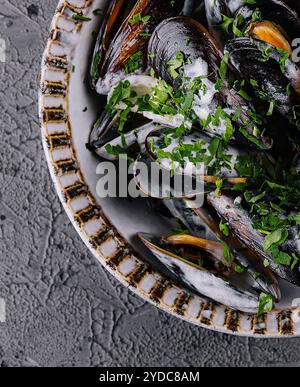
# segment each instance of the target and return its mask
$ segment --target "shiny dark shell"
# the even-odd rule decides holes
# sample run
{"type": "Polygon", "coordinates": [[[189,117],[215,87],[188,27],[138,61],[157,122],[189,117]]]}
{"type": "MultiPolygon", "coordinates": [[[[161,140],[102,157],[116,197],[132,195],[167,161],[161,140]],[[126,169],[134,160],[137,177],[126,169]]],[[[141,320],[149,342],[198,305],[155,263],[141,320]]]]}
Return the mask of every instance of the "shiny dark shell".
{"type": "Polygon", "coordinates": [[[175,78],[170,74],[168,63],[175,58],[177,53],[181,51],[192,61],[200,57],[208,64],[210,71],[210,77],[211,81],[216,82],[218,77],[218,72],[222,58],[222,54],[215,41],[209,34],[205,27],[193,19],[185,17],[176,17],[170,19],[164,20],[156,29],[149,43],[148,52],[149,60],[150,64],[154,69],[158,75],[168,83],[173,85],[177,89],[182,81],[181,77],[175,78]]]}
{"type": "Polygon", "coordinates": [[[282,1],[286,4],[292,9],[297,12],[298,16],[300,15],[300,5],[299,0],[284,0],[282,1]]]}

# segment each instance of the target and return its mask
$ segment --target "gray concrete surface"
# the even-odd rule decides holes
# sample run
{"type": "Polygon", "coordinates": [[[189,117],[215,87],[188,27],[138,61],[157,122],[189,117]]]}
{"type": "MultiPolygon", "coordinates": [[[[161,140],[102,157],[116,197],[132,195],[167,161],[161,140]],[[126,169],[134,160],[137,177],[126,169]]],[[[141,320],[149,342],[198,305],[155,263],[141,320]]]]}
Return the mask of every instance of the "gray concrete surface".
{"type": "Polygon", "coordinates": [[[37,114],[37,93],[41,54],[47,38],[47,31],[58,0],[0,0],[0,38],[5,40],[7,47],[6,65],[0,62],[0,285],[0,366],[236,366],[257,366],[300,365],[299,339],[269,341],[232,337],[197,328],[160,312],[130,293],[99,266],[83,244],[65,215],[51,183],[42,149],[37,114]],[[6,314],[6,322],[1,322],[4,318],[4,301],[6,314]]]}

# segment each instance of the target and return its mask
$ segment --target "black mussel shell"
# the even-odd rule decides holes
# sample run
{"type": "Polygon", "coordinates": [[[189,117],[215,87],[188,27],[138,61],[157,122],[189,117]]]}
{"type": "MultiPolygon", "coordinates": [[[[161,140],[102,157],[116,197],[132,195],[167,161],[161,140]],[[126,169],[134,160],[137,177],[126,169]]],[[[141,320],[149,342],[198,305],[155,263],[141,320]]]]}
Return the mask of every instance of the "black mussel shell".
{"type": "MultiPolygon", "coordinates": [[[[208,202],[216,211],[219,215],[228,225],[233,234],[237,237],[237,239],[251,251],[259,257],[262,261],[267,260],[269,264],[270,269],[281,278],[295,285],[300,286],[300,277],[299,264],[293,271],[290,267],[277,264],[269,253],[266,252],[264,248],[265,244],[265,236],[254,228],[253,222],[248,212],[239,205],[235,204],[235,197],[223,194],[219,197],[212,193],[208,196],[208,202]]],[[[285,252],[295,253],[295,245],[292,250],[287,244],[285,252]]]]}
{"type": "Polygon", "coordinates": [[[112,40],[117,33],[123,22],[136,4],[137,0],[112,0],[109,5],[104,18],[102,22],[102,25],[99,31],[94,50],[92,61],[90,68],[89,78],[91,87],[95,90],[97,82],[102,74],[102,68],[105,57],[109,49],[112,40]]]}
{"type": "Polygon", "coordinates": [[[177,279],[179,283],[183,283],[196,293],[206,296],[233,309],[235,309],[249,313],[256,313],[259,304],[258,295],[253,294],[248,291],[233,285],[231,283],[216,272],[209,271],[185,259],[180,250],[164,242],[162,238],[147,234],[139,234],[141,240],[151,252],[177,279]]]}
{"type": "Polygon", "coordinates": [[[159,199],[188,198],[193,197],[197,194],[199,202],[204,200],[204,184],[202,180],[190,175],[185,175],[181,172],[173,172],[167,168],[164,167],[157,162],[152,160],[146,155],[140,155],[137,159],[134,165],[133,172],[136,184],[141,191],[147,196],[152,198],[159,199]]]}
{"type": "MultiPolygon", "coordinates": [[[[214,39],[209,33],[206,28],[196,21],[187,17],[175,17],[164,21],[157,27],[149,43],[148,51],[149,53],[149,63],[154,69],[157,75],[169,84],[171,84],[175,90],[184,85],[185,77],[185,65],[178,70],[180,74],[176,78],[170,71],[170,62],[176,59],[178,52],[182,52],[187,60],[193,64],[200,60],[208,68],[207,80],[216,85],[220,78],[219,72],[223,57],[223,55],[214,39]]],[[[268,149],[272,148],[272,141],[261,127],[260,129],[257,124],[253,122],[252,117],[256,115],[253,107],[229,86],[225,79],[221,90],[216,90],[213,101],[218,105],[231,109],[234,111],[241,110],[240,116],[234,124],[235,133],[234,134],[236,140],[248,146],[257,147],[261,149],[268,149]]]]}
{"type": "Polygon", "coordinates": [[[253,88],[261,98],[270,102],[274,102],[274,107],[285,117],[294,122],[299,120],[295,115],[300,102],[298,93],[300,81],[300,71],[296,65],[289,59],[283,58],[283,54],[270,45],[253,39],[245,38],[237,38],[227,43],[225,50],[229,52],[231,65],[238,71],[239,75],[248,80],[255,81],[257,85],[253,88]]]}
{"type": "MultiPolygon", "coordinates": [[[[99,118],[95,123],[90,134],[89,141],[87,145],[88,149],[98,154],[98,150],[104,147],[109,143],[114,142],[114,145],[122,145],[121,143],[119,144],[115,143],[116,139],[119,139],[122,143],[121,134],[119,130],[120,124],[120,117],[117,113],[111,116],[108,112],[104,111],[99,118]]],[[[126,135],[127,133],[131,133],[134,131],[133,128],[137,129],[149,124],[149,120],[145,119],[140,115],[133,115],[128,121],[122,133],[126,135]]]]}
{"type": "Polygon", "coordinates": [[[274,23],[282,30],[286,33],[290,41],[296,38],[300,38],[300,20],[297,13],[282,1],[278,0],[257,0],[252,4],[246,4],[240,8],[236,15],[236,20],[238,20],[241,28],[243,24],[245,29],[251,23],[254,21],[269,21],[274,23]]]}
{"type": "Polygon", "coordinates": [[[120,155],[124,154],[135,157],[139,152],[145,152],[145,142],[147,137],[152,131],[157,130],[157,126],[151,122],[139,127],[138,127],[126,133],[118,134],[115,138],[93,149],[96,154],[104,159],[112,161],[118,160],[120,155]]]}
{"type": "Polygon", "coordinates": [[[112,85],[116,80],[124,78],[125,73],[130,73],[140,69],[145,70],[147,62],[147,48],[150,36],[159,23],[166,18],[178,15],[180,15],[183,9],[185,0],[169,0],[165,1],[155,0],[139,0],[136,5],[123,23],[111,44],[106,56],[103,64],[101,78],[97,86],[97,91],[101,94],[107,94],[112,85]],[[125,68],[134,57],[134,62],[130,68],[125,68]]]}
{"type": "Polygon", "coordinates": [[[300,16],[300,5],[299,0],[284,0],[282,1],[286,4],[292,9],[296,12],[297,12],[298,16],[300,16]]]}

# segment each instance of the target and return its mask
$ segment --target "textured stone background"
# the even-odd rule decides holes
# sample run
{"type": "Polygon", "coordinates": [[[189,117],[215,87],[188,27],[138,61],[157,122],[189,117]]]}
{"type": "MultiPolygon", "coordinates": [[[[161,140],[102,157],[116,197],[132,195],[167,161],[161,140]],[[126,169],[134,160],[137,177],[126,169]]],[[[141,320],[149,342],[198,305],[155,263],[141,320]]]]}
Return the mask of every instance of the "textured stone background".
{"type": "Polygon", "coordinates": [[[47,38],[47,32],[58,0],[0,0],[0,38],[5,39],[7,47],[7,64],[0,63],[0,150],[0,297],[6,301],[6,323],[0,323],[0,366],[205,366],[300,365],[300,340],[260,340],[232,337],[203,330],[182,322],[159,311],[130,293],[99,266],[83,244],[64,213],[51,183],[42,149],[37,114],[37,94],[41,55],[47,38]]]}

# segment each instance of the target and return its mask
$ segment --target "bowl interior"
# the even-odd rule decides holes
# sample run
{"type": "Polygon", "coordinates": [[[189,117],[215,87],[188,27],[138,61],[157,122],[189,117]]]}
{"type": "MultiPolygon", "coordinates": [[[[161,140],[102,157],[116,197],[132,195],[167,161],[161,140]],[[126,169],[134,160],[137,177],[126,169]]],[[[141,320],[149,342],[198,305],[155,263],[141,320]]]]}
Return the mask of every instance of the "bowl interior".
{"type": "MultiPolygon", "coordinates": [[[[91,127],[95,121],[100,115],[105,105],[105,99],[91,92],[85,80],[93,47],[92,32],[99,29],[99,18],[93,18],[91,22],[83,23],[83,27],[80,35],[81,44],[77,45],[74,55],[73,61],[76,70],[71,76],[70,85],[69,106],[73,140],[80,166],[82,172],[86,182],[98,203],[103,209],[106,215],[124,238],[147,260],[151,262],[153,259],[138,240],[137,233],[142,232],[160,234],[170,231],[173,226],[169,223],[156,212],[150,209],[146,199],[128,199],[108,198],[104,199],[97,196],[96,187],[100,177],[96,171],[97,167],[101,160],[88,151],[86,147],[91,127]]],[[[283,298],[279,308],[290,308],[293,302],[293,300],[300,297],[300,289],[281,281],[281,286],[283,294],[283,298]]],[[[95,2],[99,8],[104,8],[108,2],[99,0],[95,2]]]]}

